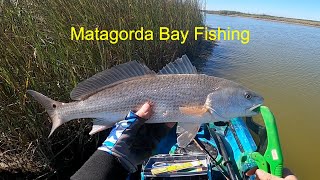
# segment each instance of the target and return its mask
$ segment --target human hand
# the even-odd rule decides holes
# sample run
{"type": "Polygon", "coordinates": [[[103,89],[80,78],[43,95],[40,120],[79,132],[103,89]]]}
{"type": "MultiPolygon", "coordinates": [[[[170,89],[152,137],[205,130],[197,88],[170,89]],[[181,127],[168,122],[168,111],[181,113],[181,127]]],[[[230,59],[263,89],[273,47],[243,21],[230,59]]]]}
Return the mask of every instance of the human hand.
{"type": "MultiPolygon", "coordinates": [[[[146,102],[135,114],[140,117],[146,120],[150,118],[152,114],[152,105],[154,105],[150,102],[146,102]]],[[[167,127],[171,128],[177,123],[173,122],[168,122],[170,123],[165,123],[167,127]]]]}
{"type": "Polygon", "coordinates": [[[247,174],[248,176],[251,175],[255,174],[256,176],[256,180],[298,180],[297,178],[289,169],[285,168],[283,170],[283,178],[280,178],[273,175],[262,170],[258,169],[250,170],[247,174]]]}
{"type": "Polygon", "coordinates": [[[152,103],[147,102],[134,114],[131,110],[125,119],[125,120],[116,123],[109,135],[102,145],[98,149],[106,152],[116,157],[125,169],[126,168],[129,172],[134,172],[137,170],[137,166],[152,155],[152,151],[160,141],[160,139],[166,135],[174,124],[163,124],[144,124],[147,119],[151,117],[152,113],[152,103]]]}

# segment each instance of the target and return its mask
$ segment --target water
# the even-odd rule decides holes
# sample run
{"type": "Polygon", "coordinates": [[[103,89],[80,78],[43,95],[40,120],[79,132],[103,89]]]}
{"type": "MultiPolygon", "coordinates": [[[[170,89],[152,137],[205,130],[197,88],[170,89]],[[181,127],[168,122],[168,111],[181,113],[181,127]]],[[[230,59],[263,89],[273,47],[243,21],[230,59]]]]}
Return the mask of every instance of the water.
{"type": "Polygon", "coordinates": [[[204,73],[233,80],[239,82],[263,95],[265,99],[265,103],[273,112],[276,118],[284,156],[285,166],[289,167],[300,179],[314,179],[318,170],[318,161],[320,161],[320,109],[320,28],[290,24],[237,17],[230,17],[214,15],[207,15],[206,20],[207,25],[214,28],[219,26],[225,29],[229,26],[232,29],[237,29],[241,30],[246,29],[250,30],[250,40],[249,44],[245,45],[238,41],[220,41],[217,46],[213,49],[213,54],[201,69],[204,73]]]}

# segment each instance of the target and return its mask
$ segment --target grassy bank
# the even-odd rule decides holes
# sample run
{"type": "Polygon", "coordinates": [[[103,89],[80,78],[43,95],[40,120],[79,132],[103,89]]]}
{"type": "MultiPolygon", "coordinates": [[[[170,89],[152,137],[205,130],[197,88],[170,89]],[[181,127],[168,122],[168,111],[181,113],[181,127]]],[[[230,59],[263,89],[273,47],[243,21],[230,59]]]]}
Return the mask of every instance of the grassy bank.
{"type": "Polygon", "coordinates": [[[213,11],[207,10],[209,11],[204,11],[210,14],[215,14],[229,16],[236,16],[253,18],[265,20],[282,22],[287,23],[299,24],[304,25],[318,27],[320,27],[320,21],[307,20],[303,19],[299,19],[282,17],[273,16],[269,15],[261,14],[253,14],[245,13],[234,11],[221,10],[219,11],[213,11]]]}
{"type": "Polygon", "coordinates": [[[203,25],[199,4],[198,0],[168,0],[164,1],[152,0],[61,0],[53,1],[27,0],[25,1],[0,1],[0,117],[0,171],[37,173],[45,177],[49,177],[69,168],[75,169],[95,150],[99,140],[97,136],[89,137],[88,133],[91,127],[90,120],[70,122],[58,129],[50,139],[47,138],[51,127],[50,120],[43,108],[30,97],[26,95],[26,90],[31,89],[41,92],[56,100],[69,102],[69,93],[79,81],[83,80],[104,69],[134,59],[145,63],[155,71],[168,62],[185,53],[190,56],[197,56],[201,41],[194,41],[191,37],[182,46],[179,41],[160,41],[156,38],[152,41],[122,41],[113,45],[106,41],[70,41],[70,26],[82,26],[92,29],[98,27],[104,29],[139,29],[141,26],[153,30],[156,35],[160,26],[166,26],[172,29],[181,29],[193,31],[193,27],[203,25]]]}

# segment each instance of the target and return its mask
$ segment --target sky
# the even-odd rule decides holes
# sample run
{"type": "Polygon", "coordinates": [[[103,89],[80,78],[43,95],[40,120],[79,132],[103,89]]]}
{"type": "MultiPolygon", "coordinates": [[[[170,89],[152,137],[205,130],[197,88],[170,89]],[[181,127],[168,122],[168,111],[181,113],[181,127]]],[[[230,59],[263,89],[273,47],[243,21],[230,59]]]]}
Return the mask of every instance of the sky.
{"type": "Polygon", "coordinates": [[[230,10],[248,13],[259,14],[265,14],[284,17],[287,17],[303,19],[307,19],[320,21],[320,0],[203,0],[203,2],[206,1],[206,10],[230,10]]]}

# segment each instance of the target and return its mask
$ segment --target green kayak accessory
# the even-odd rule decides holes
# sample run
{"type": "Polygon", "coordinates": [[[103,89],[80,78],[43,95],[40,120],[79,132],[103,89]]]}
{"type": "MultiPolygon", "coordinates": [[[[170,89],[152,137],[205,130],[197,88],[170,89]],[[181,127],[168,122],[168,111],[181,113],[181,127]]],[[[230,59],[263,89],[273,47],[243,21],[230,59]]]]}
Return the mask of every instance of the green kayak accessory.
{"type": "Polygon", "coordinates": [[[268,142],[266,150],[264,154],[265,155],[262,155],[258,152],[254,152],[250,155],[256,162],[258,166],[258,168],[270,173],[276,176],[281,177],[282,177],[283,161],[283,157],[280,143],[279,138],[277,127],[274,115],[273,114],[268,107],[264,106],[262,106],[257,110],[259,110],[263,118],[267,133],[267,138],[268,142]]]}

